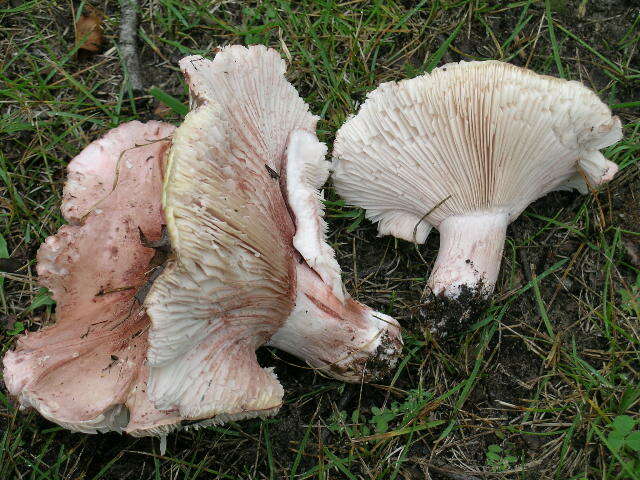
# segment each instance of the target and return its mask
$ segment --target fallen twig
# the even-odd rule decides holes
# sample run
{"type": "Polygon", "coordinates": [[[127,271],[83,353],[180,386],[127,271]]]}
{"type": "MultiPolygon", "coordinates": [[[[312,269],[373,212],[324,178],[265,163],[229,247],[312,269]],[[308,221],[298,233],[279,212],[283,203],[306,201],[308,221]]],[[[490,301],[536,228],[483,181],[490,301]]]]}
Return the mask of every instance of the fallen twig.
{"type": "Polygon", "coordinates": [[[138,12],[139,4],[138,0],[120,0],[121,10],[121,20],[119,40],[119,46],[125,71],[128,76],[130,88],[135,93],[139,93],[143,92],[143,85],[140,70],[140,66],[137,45],[137,40],[138,12]]]}

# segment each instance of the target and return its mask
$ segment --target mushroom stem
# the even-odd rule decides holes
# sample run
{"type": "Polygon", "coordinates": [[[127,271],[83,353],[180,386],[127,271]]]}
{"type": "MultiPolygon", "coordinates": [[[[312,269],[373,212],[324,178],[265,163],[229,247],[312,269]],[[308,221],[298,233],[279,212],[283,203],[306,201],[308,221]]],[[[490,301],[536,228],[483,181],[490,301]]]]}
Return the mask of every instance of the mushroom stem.
{"type": "Polygon", "coordinates": [[[271,338],[269,344],[305,360],[313,367],[325,372],[335,378],[349,382],[359,382],[383,376],[395,365],[402,347],[402,342],[397,322],[393,318],[372,309],[350,298],[341,301],[334,294],[330,286],[323,282],[318,275],[305,264],[298,264],[296,268],[297,288],[295,307],[284,324],[271,338]]]}
{"type": "Polygon", "coordinates": [[[435,295],[444,295],[450,298],[457,298],[463,291],[466,286],[474,293],[479,293],[484,296],[488,296],[493,292],[498,275],[508,222],[508,215],[503,212],[483,212],[478,214],[448,217],[439,224],[440,246],[438,255],[428,283],[435,295]]]}

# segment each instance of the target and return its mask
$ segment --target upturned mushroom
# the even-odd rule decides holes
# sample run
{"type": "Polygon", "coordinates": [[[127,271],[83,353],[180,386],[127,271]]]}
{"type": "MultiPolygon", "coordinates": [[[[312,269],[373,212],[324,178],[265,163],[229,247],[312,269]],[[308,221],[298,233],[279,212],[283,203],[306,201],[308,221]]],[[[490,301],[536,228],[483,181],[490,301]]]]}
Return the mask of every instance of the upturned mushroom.
{"type": "Polygon", "coordinates": [[[401,340],[396,321],[353,300],[344,291],[333,249],[326,242],[320,188],[328,176],[325,147],[314,134],[317,119],[284,76],[284,62],[275,51],[260,47],[226,47],[211,61],[189,56],[180,63],[189,84],[193,109],[179,128],[157,122],[124,124],[89,146],[70,163],[62,210],[69,224],[44,243],[37,256],[41,283],[50,288],[57,303],[56,324],[19,338],[16,349],[4,355],[4,375],[7,386],[23,407],[32,406],[47,418],[67,428],[83,432],[124,431],[137,435],[162,435],[186,423],[213,423],[274,414],[282,403],[283,390],[271,368],[260,368],[254,350],[266,343],[291,352],[328,374],[348,381],[367,380],[390,369],[399,355],[401,340]]]}
{"type": "Polygon", "coordinates": [[[496,61],[449,63],[417,78],[382,84],[370,94],[357,115],[349,119],[338,131],[334,149],[334,184],[338,193],[350,204],[366,209],[366,216],[378,224],[379,235],[390,235],[419,244],[424,242],[433,226],[440,232],[440,248],[428,284],[434,294],[456,299],[464,290],[484,297],[492,294],[497,278],[508,224],[517,218],[530,203],[554,190],[575,188],[584,193],[612,179],[619,168],[598,151],[621,139],[621,123],[595,93],[580,83],[537,74],[527,69],[496,61]]]}
{"type": "Polygon", "coordinates": [[[235,419],[274,413],[281,406],[283,390],[271,368],[260,368],[255,355],[256,347],[268,343],[300,356],[314,366],[347,381],[360,381],[395,363],[401,344],[396,321],[345,296],[333,250],[326,244],[321,202],[317,189],[328,177],[328,162],[323,161],[327,148],[314,137],[317,119],[284,76],[285,64],[276,51],[260,46],[248,47],[233,46],[222,49],[212,62],[201,57],[188,57],[179,62],[189,84],[192,109],[175,133],[167,167],[163,205],[174,257],[154,284],[145,303],[151,319],[149,358],[150,371],[149,394],[156,407],[173,409],[190,418],[235,419]],[[375,358],[376,367],[366,365],[375,358]]]}

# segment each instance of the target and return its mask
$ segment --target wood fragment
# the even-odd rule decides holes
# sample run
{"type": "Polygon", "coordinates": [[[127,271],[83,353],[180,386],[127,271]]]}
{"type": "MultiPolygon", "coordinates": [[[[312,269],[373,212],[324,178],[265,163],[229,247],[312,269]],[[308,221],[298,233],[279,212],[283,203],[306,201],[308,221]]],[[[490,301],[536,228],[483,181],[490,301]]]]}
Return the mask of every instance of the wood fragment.
{"type": "Polygon", "coordinates": [[[524,248],[522,247],[517,249],[517,253],[522,267],[525,278],[528,283],[531,283],[533,278],[531,268],[531,264],[529,260],[528,256],[524,248]]]}
{"type": "Polygon", "coordinates": [[[269,165],[266,164],[264,165],[269,175],[272,179],[279,179],[280,177],[279,173],[272,169],[269,165]]]}
{"type": "Polygon", "coordinates": [[[119,39],[119,46],[122,57],[123,66],[129,81],[129,85],[133,93],[142,93],[144,90],[140,69],[140,65],[137,46],[137,38],[138,16],[139,4],[138,0],[120,0],[121,12],[121,19],[119,39]]]}

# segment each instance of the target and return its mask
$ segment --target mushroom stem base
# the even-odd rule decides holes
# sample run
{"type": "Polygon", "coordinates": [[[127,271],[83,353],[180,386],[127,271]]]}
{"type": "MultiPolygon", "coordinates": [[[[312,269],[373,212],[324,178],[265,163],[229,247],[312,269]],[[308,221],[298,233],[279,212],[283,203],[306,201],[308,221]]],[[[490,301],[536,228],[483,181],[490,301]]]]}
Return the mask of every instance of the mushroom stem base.
{"type": "Polygon", "coordinates": [[[273,335],[268,344],[290,353],[306,361],[310,366],[338,379],[349,382],[367,381],[384,376],[389,373],[397,361],[402,348],[402,342],[398,324],[393,318],[373,310],[350,298],[340,300],[334,294],[330,286],[323,282],[318,275],[305,264],[300,264],[296,266],[297,276],[297,290],[295,307],[283,326],[273,335]]]}
{"type": "Polygon", "coordinates": [[[428,283],[435,295],[443,295],[450,298],[456,298],[467,289],[487,297],[493,292],[498,275],[508,222],[508,214],[487,212],[468,215],[450,217],[441,222],[438,228],[440,235],[440,246],[437,258],[428,283]]]}

